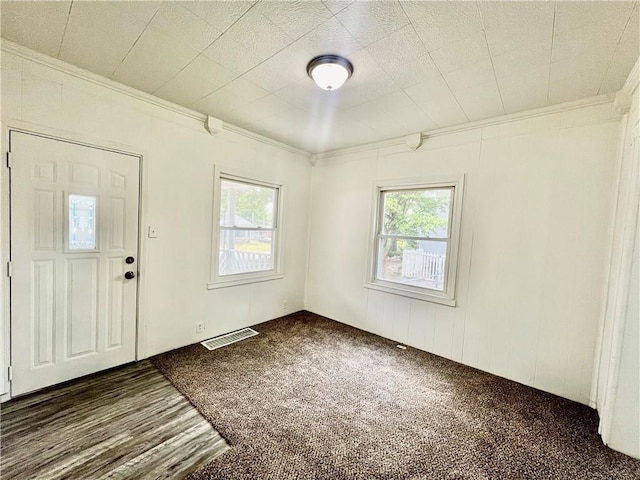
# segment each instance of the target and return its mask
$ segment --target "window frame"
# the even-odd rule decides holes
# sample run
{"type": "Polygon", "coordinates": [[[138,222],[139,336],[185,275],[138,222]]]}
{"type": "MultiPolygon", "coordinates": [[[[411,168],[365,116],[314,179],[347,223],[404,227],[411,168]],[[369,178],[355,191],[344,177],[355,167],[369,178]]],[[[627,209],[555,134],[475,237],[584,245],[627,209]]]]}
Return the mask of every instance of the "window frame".
{"type": "Polygon", "coordinates": [[[210,273],[210,279],[207,285],[208,290],[284,278],[282,268],[282,227],[284,190],[283,185],[240,173],[214,168],[214,184],[210,273]],[[273,269],[223,275],[219,275],[219,259],[220,233],[231,229],[221,227],[220,222],[222,189],[221,185],[223,180],[248,184],[260,187],[275,189],[274,216],[272,228],[238,228],[238,230],[257,231],[273,231],[273,269]]]}
{"type": "MultiPolygon", "coordinates": [[[[465,174],[436,177],[391,180],[375,182],[373,187],[372,206],[372,214],[367,272],[367,277],[364,284],[365,288],[371,289],[450,306],[456,306],[457,267],[461,230],[462,212],[465,174]],[[412,238],[418,237],[398,235],[390,235],[382,233],[383,225],[384,206],[383,201],[385,192],[452,188],[451,203],[449,214],[449,236],[447,240],[447,252],[445,264],[444,291],[403,284],[377,278],[379,257],[380,238],[385,237],[412,238]]],[[[433,240],[442,241],[439,237],[433,240]]]]}

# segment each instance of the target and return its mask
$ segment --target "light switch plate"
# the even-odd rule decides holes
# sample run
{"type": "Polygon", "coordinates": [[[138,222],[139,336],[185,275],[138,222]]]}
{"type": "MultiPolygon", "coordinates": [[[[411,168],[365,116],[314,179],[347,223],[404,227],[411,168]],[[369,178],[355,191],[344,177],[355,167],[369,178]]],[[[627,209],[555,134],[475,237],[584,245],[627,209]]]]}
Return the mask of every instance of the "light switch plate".
{"type": "Polygon", "coordinates": [[[156,227],[149,226],[148,229],[148,237],[151,238],[157,238],[158,236],[158,231],[156,227]]]}

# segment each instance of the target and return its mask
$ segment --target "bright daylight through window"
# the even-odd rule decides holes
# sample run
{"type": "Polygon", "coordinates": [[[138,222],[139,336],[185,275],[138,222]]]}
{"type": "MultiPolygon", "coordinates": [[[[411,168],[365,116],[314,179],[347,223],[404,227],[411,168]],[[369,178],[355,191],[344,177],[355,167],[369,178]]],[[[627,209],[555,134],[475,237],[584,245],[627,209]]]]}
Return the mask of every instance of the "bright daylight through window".
{"type": "Polygon", "coordinates": [[[377,190],[378,199],[372,270],[372,280],[367,283],[368,287],[451,305],[455,303],[455,269],[460,221],[462,180],[443,183],[416,185],[379,186],[377,190]]]}
{"type": "Polygon", "coordinates": [[[71,251],[76,250],[86,251],[87,250],[95,250],[97,246],[96,233],[97,198],[92,196],[69,194],[67,199],[68,207],[68,242],[67,249],[71,251]]]}
{"type": "Polygon", "coordinates": [[[222,177],[220,181],[219,226],[219,248],[217,273],[219,277],[258,272],[272,271],[276,269],[278,209],[279,188],[272,186],[222,177]]]}

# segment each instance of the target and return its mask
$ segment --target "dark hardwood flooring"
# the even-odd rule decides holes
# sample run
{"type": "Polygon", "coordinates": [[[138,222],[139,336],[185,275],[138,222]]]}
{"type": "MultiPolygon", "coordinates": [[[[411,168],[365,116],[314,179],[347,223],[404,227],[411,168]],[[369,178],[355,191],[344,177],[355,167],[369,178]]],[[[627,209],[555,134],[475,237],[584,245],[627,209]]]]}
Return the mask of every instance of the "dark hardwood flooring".
{"type": "Polygon", "coordinates": [[[155,368],[148,360],[136,363],[11,400],[0,407],[0,476],[3,480],[16,479],[150,479],[181,478],[225,452],[228,447],[225,441],[188,401],[155,368]]]}

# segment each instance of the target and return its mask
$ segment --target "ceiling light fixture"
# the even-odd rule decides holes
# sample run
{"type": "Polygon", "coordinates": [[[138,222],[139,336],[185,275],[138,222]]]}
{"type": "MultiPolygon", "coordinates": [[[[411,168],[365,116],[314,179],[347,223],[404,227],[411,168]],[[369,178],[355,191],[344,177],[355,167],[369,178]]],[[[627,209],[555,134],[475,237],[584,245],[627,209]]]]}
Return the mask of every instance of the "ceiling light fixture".
{"type": "Polygon", "coordinates": [[[336,55],[321,55],[311,60],[307,67],[307,73],[321,89],[330,91],[339,89],[353,73],[353,66],[347,59],[336,55]]]}

